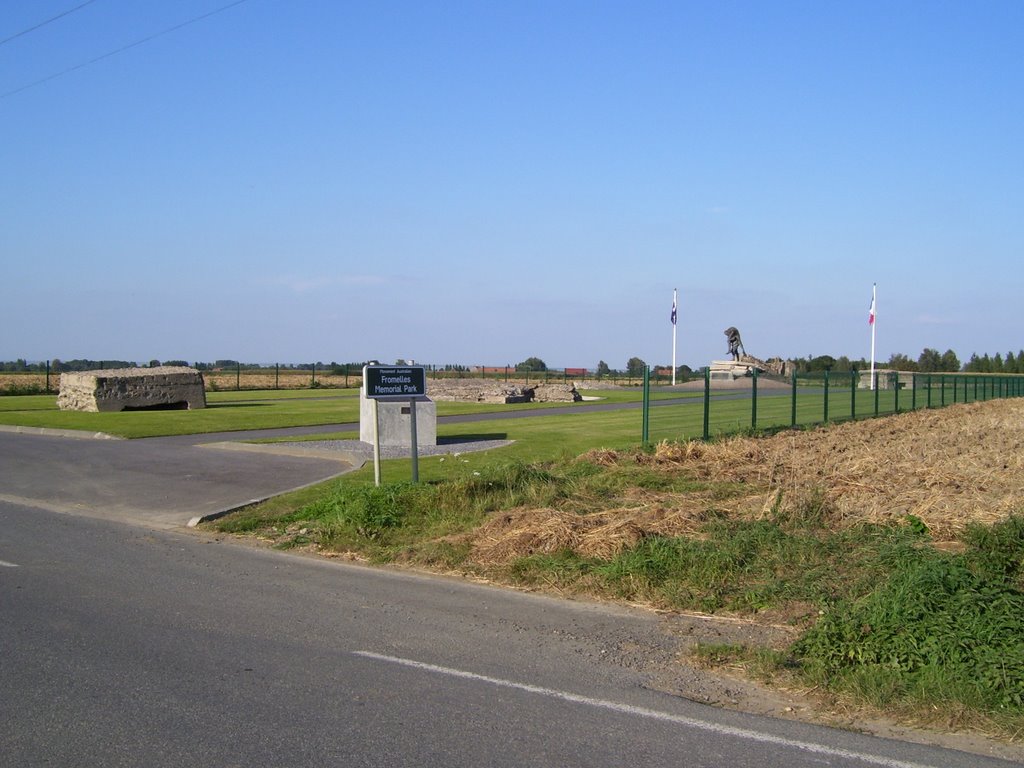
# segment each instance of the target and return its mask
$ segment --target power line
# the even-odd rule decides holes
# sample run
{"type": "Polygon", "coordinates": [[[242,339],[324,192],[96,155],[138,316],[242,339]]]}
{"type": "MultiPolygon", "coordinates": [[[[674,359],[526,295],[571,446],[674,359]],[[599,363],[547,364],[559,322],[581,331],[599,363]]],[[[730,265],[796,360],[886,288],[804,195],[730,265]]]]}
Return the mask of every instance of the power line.
{"type": "Polygon", "coordinates": [[[87,0],[76,6],[57,15],[38,23],[31,27],[8,37],[0,41],[0,46],[8,42],[38,29],[95,2],[95,0],[87,0]]]}
{"type": "Polygon", "coordinates": [[[183,22],[101,55],[10,91],[0,93],[0,100],[21,92],[40,85],[134,48],[208,18],[248,1],[249,0],[236,0],[221,7],[183,22]]]}

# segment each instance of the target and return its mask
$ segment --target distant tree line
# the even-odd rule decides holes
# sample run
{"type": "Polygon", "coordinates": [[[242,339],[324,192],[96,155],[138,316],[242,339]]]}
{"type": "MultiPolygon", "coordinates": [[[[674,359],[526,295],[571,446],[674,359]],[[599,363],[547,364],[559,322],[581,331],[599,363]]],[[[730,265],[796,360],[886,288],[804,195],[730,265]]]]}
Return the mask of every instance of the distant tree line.
{"type": "MultiPolygon", "coordinates": [[[[83,359],[62,360],[55,357],[49,364],[50,373],[71,372],[104,369],[169,366],[180,367],[193,367],[200,371],[231,370],[250,371],[278,367],[282,370],[308,370],[315,365],[318,369],[336,371],[343,374],[346,369],[350,372],[360,371],[365,362],[338,363],[333,361],[329,363],[324,362],[267,364],[263,363],[243,363],[229,359],[221,359],[211,362],[197,362],[191,363],[185,360],[165,360],[153,359],[141,366],[135,361],[108,359],[99,360],[83,359]]],[[[11,361],[0,361],[0,372],[11,373],[44,373],[47,369],[48,362],[27,362],[24,358],[11,361]]]]}
{"type": "MultiPolygon", "coordinates": [[[[1024,349],[1015,354],[1011,351],[1004,356],[997,352],[995,356],[972,354],[967,363],[962,364],[955,352],[950,349],[942,353],[932,348],[925,348],[916,360],[902,353],[893,353],[887,361],[876,361],[876,368],[925,373],[956,372],[983,373],[1024,373],[1024,349]]],[[[865,371],[870,369],[870,363],[865,359],[852,360],[844,356],[837,358],[825,355],[791,361],[799,373],[820,372],[827,370],[836,372],[865,371]]]]}
{"type": "Polygon", "coordinates": [[[991,357],[988,353],[981,357],[974,353],[964,367],[964,371],[979,373],[1008,373],[1019,374],[1024,373],[1024,348],[1015,355],[1011,350],[1004,358],[998,353],[991,357]]]}
{"type": "MultiPolygon", "coordinates": [[[[954,372],[1024,374],[1024,351],[978,355],[974,353],[964,365],[952,349],[941,354],[937,349],[925,348],[916,360],[902,353],[894,353],[885,361],[876,360],[876,368],[925,373],[954,372]]],[[[333,362],[267,364],[261,363],[244,363],[231,359],[219,359],[212,362],[195,362],[152,359],[143,367],[176,366],[190,366],[202,371],[227,370],[253,371],[276,366],[283,370],[308,370],[313,367],[338,375],[359,372],[367,361],[343,363],[333,362]]],[[[789,361],[798,373],[868,371],[871,365],[865,358],[853,359],[846,356],[834,357],[827,355],[809,356],[789,361]]],[[[108,359],[100,360],[82,359],[62,360],[55,358],[49,364],[49,370],[53,373],[119,368],[141,367],[133,361],[108,359]]],[[[623,370],[612,369],[603,359],[598,362],[595,371],[598,377],[624,375],[640,378],[647,364],[642,358],[634,356],[627,360],[623,370]]],[[[12,361],[0,361],[0,373],[41,373],[47,370],[47,362],[28,362],[25,358],[12,361]]],[[[515,365],[515,370],[522,372],[542,372],[550,369],[540,357],[530,357],[515,365]]],[[[470,366],[449,363],[443,366],[429,366],[436,370],[466,372],[470,366]]],[[[677,374],[685,379],[700,371],[685,365],[677,366],[677,374]]]]}
{"type": "Polygon", "coordinates": [[[0,362],[0,371],[10,373],[18,373],[45,372],[46,368],[46,363],[29,363],[24,359],[19,359],[14,361],[10,361],[0,362]]]}
{"type": "MultiPolygon", "coordinates": [[[[50,367],[51,372],[57,373],[94,370],[102,368],[110,369],[139,367],[137,363],[132,361],[118,360],[106,360],[98,361],[86,359],[75,359],[63,361],[58,358],[54,358],[51,362],[50,367]]],[[[43,366],[45,370],[45,362],[43,366]]]]}
{"type": "MultiPolygon", "coordinates": [[[[957,372],[961,370],[961,363],[953,350],[948,350],[943,354],[934,349],[925,348],[916,361],[902,353],[893,353],[888,360],[876,360],[876,368],[915,372],[957,372]]],[[[835,358],[829,355],[822,355],[814,357],[800,358],[791,361],[797,373],[818,373],[826,371],[841,373],[870,370],[870,363],[866,358],[852,359],[846,356],[835,358]]]]}

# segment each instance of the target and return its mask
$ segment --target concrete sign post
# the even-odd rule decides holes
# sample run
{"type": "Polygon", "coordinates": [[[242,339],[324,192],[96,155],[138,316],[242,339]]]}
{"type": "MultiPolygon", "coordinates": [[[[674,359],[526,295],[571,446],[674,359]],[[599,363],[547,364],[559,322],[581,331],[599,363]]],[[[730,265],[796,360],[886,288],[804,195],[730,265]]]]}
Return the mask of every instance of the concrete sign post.
{"type": "Polygon", "coordinates": [[[363,367],[363,393],[365,398],[372,401],[374,469],[375,484],[379,486],[381,482],[380,467],[380,441],[378,401],[394,402],[407,400],[409,404],[411,457],[412,461],[412,482],[418,482],[418,446],[416,401],[426,396],[426,381],[425,368],[421,366],[390,366],[368,365],[363,367]]]}

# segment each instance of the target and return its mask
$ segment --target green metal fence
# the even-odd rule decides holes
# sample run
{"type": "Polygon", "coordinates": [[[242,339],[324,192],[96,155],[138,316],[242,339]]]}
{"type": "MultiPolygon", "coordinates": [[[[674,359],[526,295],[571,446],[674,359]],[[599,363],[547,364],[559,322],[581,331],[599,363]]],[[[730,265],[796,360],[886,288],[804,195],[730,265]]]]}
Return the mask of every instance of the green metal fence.
{"type": "Polygon", "coordinates": [[[710,372],[705,372],[704,381],[686,389],[674,390],[678,397],[661,394],[654,400],[645,385],[641,437],[643,443],[698,438],[707,440],[719,436],[860,419],[920,409],[942,407],[954,404],[1024,396],[1024,375],[932,374],[901,372],[876,373],[873,382],[870,373],[855,372],[794,374],[788,377],[757,375],[731,381],[712,381],[710,372]]]}

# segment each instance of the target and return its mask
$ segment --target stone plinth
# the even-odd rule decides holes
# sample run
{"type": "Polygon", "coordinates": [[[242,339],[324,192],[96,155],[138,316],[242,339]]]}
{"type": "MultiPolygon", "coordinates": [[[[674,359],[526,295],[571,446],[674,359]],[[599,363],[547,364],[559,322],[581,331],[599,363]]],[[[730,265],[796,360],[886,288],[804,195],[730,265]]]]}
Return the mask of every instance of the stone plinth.
{"type": "Polygon", "coordinates": [[[58,407],[62,410],[94,412],[113,412],[127,410],[154,409],[193,409],[206,407],[204,383],[200,372],[192,368],[165,366],[165,367],[114,369],[66,373],[61,374],[58,407]]]}
{"type": "MultiPolygon", "coordinates": [[[[411,406],[408,399],[396,400],[382,400],[377,400],[379,444],[383,447],[411,447],[411,406]]],[[[417,442],[418,446],[433,446],[437,444],[436,431],[436,404],[426,396],[416,397],[416,412],[417,442]]],[[[373,400],[366,397],[361,389],[360,400],[360,441],[373,444],[373,400]]]]}
{"type": "Polygon", "coordinates": [[[720,360],[711,362],[710,369],[710,377],[712,382],[721,381],[731,382],[744,377],[749,377],[753,375],[753,370],[756,366],[750,363],[734,361],[723,361],[720,360]]]}

